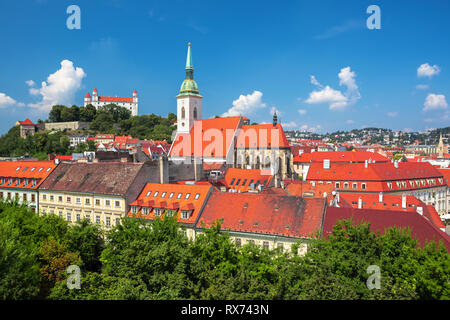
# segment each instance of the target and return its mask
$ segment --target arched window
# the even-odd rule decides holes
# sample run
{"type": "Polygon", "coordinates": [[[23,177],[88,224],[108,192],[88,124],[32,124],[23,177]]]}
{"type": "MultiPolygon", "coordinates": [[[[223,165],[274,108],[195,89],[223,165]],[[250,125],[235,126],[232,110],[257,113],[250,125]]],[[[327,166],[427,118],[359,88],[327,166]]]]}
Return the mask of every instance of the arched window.
{"type": "Polygon", "coordinates": [[[185,109],[186,108],[182,107],[181,112],[181,118],[184,119],[185,119],[185,109]]]}
{"type": "Polygon", "coordinates": [[[193,117],[195,121],[197,118],[197,108],[195,107],[193,111],[193,117]]]}

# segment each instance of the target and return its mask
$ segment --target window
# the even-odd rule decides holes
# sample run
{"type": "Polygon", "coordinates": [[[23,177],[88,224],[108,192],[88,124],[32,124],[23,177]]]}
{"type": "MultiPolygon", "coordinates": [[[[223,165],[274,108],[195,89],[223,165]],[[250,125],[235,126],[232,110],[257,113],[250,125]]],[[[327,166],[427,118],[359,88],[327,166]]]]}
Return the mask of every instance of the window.
{"type": "Polygon", "coordinates": [[[32,194],[31,197],[31,201],[34,202],[35,202],[35,194],[32,194]]]}
{"type": "Polygon", "coordinates": [[[96,199],[95,202],[96,205],[100,206],[100,199],[96,199]]]}
{"type": "Polygon", "coordinates": [[[166,192],[164,192],[161,194],[161,198],[164,198],[166,196],[166,192]]]}
{"type": "Polygon", "coordinates": [[[230,184],[230,186],[234,184],[235,180],[235,178],[233,178],[230,184]]]}
{"type": "Polygon", "coordinates": [[[76,204],[81,204],[81,198],[76,198],[76,204]]]}
{"type": "Polygon", "coordinates": [[[277,246],[277,248],[281,250],[282,252],[284,250],[284,246],[283,243],[278,243],[277,246]]]}
{"type": "Polygon", "coordinates": [[[344,189],[348,189],[349,187],[349,183],[345,182],[344,185],[344,189]]]}
{"type": "Polygon", "coordinates": [[[236,246],[239,247],[241,246],[241,239],[240,238],[236,238],[235,241],[236,246]]]}
{"type": "Polygon", "coordinates": [[[90,215],[89,214],[85,214],[85,218],[90,221],[90,215]]]}
{"type": "Polygon", "coordinates": [[[33,172],[35,170],[34,166],[30,171],[31,172],[33,172]]]}
{"type": "Polygon", "coordinates": [[[174,193],[175,192],[171,192],[168,198],[171,199],[173,197],[174,193]]]}
{"type": "Polygon", "coordinates": [[[269,242],[268,241],[264,241],[263,244],[263,248],[265,249],[269,249],[269,242]]]}
{"type": "Polygon", "coordinates": [[[29,181],[26,177],[24,180],[24,186],[28,186],[29,181]]]}
{"type": "Polygon", "coordinates": [[[340,188],[340,182],[336,182],[335,184],[335,188],[338,189],[340,188]]]}
{"type": "Polygon", "coordinates": [[[238,179],[236,183],[236,186],[239,186],[239,184],[241,180],[242,179],[238,179]]]}
{"type": "Polygon", "coordinates": [[[17,178],[16,181],[16,185],[17,187],[20,183],[20,178],[17,178]]]}
{"type": "Polygon", "coordinates": [[[180,193],[177,195],[177,199],[180,199],[182,197],[182,193],[180,193]]]}
{"type": "Polygon", "coordinates": [[[91,199],[87,198],[86,197],[85,202],[86,205],[90,205],[90,200],[91,199]]]}
{"type": "Polygon", "coordinates": [[[253,183],[254,179],[251,179],[249,183],[249,186],[253,183]]]}
{"type": "Polygon", "coordinates": [[[43,200],[46,200],[46,196],[45,193],[42,197],[43,200]]]}
{"type": "Polygon", "coordinates": [[[200,196],[200,195],[198,192],[195,196],[194,200],[198,200],[200,196]]]}
{"type": "Polygon", "coordinates": [[[71,213],[68,212],[67,215],[67,221],[71,221],[71,213]]]}
{"type": "Polygon", "coordinates": [[[115,207],[120,207],[120,201],[115,201],[115,207]]]}
{"type": "Polygon", "coordinates": [[[105,204],[106,206],[110,206],[110,200],[105,200],[105,204]]]}
{"type": "Polygon", "coordinates": [[[153,197],[157,197],[159,193],[158,191],[155,191],[153,197]]]}
{"type": "Polygon", "coordinates": [[[111,218],[110,217],[106,217],[106,225],[108,228],[111,224],[110,220],[111,218]]]}
{"type": "Polygon", "coordinates": [[[352,189],[357,189],[358,184],[357,183],[353,183],[352,185],[352,189]]]}
{"type": "Polygon", "coordinates": [[[10,199],[11,199],[11,194],[9,191],[7,194],[7,198],[10,199]]]}
{"type": "Polygon", "coordinates": [[[76,214],[76,221],[80,221],[80,217],[81,219],[80,215],[81,214],[76,214]]]}
{"type": "Polygon", "coordinates": [[[364,190],[366,189],[366,183],[362,183],[361,185],[361,189],[364,190]]]}
{"type": "Polygon", "coordinates": [[[66,201],[68,202],[66,203],[70,203],[71,201],[71,197],[67,197],[66,201]]]}
{"type": "Polygon", "coordinates": [[[190,212],[186,210],[183,210],[181,211],[182,219],[189,219],[190,215],[190,212]]]}
{"type": "Polygon", "coordinates": [[[245,186],[247,181],[247,179],[244,179],[243,183],[242,181],[242,186],[245,186]]]}
{"type": "Polygon", "coordinates": [[[37,182],[37,180],[35,179],[33,179],[32,184],[33,187],[36,186],[37,182]]]}
{"type": "Polygon", "coordinates": [[[54,196],[52,195],[50,195],[50,201],[54,201],[54,196]]]}
{"type": "Polygon", "coordinates": [[[166,214],[167,217],[171,217],[175,214],[177,210],[171,209],[167,209],[166,214]]]}
{"type": "Polygon", "coordinates": [[[23,201],[26,202],[27,200],[27,195],[25,192],[23,195],[23,201]]]}
{"type": "Polygon", "coordinates": [[[120,218],[116,218],[115,220],[115,224],[116,226],[120,224],[120,218]]]}
{"type": "Polygon", "coordinates": [[[190,195],[190,193],[187,193],[185,197],[186,200],[189,199],[190,195]]]}
{"type": "Polygon", "coordinates": [[[146,215],[148,214],[148,207],[143,207],[143,214],[146,215]]]}
{"type": "Polygon", "coordinates": [[[100,217],[98,214],[96,217],[96,223],[99,224],[100,224],[100,217]]]}
{"type": "Polygon", "coordinates": [[[136,206],[132,206],[131,209],[132,209],[132,213],[137,213],[137,207],[136,206]]]}
{"type": "Polygon", "coordinates": [[[162,211],[161,208],[155,208],[154,211],[154,215],[159,217],[160,216],[162,212],[160,211],[162,211]]]}
{"type": "Polygon", "coordinates": [[[149,197],[151,195],[151,191],[148,191],[146,195],[146,197],[149,197]]]}

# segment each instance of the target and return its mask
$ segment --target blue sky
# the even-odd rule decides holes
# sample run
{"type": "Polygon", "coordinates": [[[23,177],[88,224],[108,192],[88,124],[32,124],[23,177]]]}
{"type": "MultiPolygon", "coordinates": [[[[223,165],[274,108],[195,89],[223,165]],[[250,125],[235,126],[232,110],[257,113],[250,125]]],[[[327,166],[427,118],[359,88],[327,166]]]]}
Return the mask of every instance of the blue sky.
{"type": "Polygon", "coordinates": [[[96,87],[102,96],[131,96],[132,90],[137,89],[140,101],[139,110],[140,114],[176,112],[176,95],[183,80],[187,43],[191,42],[196,81],[203,96],[203,117],[240,113],[259,123],[271,121],[271,112],[276,109],[285,129],[306,129],[322,133],[371,126],[413,131],[450,126],[450,35],[450,1],[192,1],[81,1],[19,0],[0,2],[0,133],[5,133],[17,120],[47,118],[49,104],[53,102],[82,105],[84,95],[96,87]],[[67,6],[77,4],[81,10],[81,30],[69,30],[66,26],[67,6]],[[366,27],[367,6],[377,4],[381,10],[381,30],[371,30],[366,27]]]}

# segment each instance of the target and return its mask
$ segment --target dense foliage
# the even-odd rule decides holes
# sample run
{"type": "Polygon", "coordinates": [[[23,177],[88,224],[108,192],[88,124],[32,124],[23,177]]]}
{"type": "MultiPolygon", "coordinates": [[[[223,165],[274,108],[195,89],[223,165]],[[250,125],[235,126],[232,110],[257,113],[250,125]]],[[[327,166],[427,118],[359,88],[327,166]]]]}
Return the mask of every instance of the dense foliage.
{"type": "Polygon", "coordinates": [[[125,218],[107,234],[108,241],[104,242],[102,233],[97,226],[83,221],[71,227],[56,215],[38,216],[26,207],[13,203],[0,203],[0,299],[360,299],[450,299],[450,255],[442,244],[438,246],[430,242],[422,250],[407,232],[392,228],[382,236],[371,233],[367,224],[353,225],[351,221],[340,221],[334,228],[329,240],[321,239],[310,240],[308,253],[303,257],[287,252],[266,249],[250,244],[238,248],[225,232],[221,232],[219,224],[196,236],[194,241],[187,239],[174,218],[166,218],[152,222],[131,218],[125,218]],[[66,267],[73,264],[81,266],[81,289],[68,289],[66,267]],[[367,289],[366,282],[369,276],[366,269],[371,265],[378,265],[381,271],[380,289],[367,289]]]}

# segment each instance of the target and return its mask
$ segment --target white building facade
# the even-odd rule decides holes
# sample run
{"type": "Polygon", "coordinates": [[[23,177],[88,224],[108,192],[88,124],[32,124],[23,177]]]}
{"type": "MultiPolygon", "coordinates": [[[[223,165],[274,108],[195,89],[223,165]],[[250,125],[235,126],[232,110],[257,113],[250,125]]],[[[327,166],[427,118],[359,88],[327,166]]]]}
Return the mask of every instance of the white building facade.
{"type": "Polygon", "coordinates": [[[123,107],[131,111],[131,116],[138,116],[138,101],[137,90],[133,91],[132,97],[121,97],[103,96],[99,96],[96,88],[95,87],[92,93],[92,97],[88,92],[84,99],[84,106],[87,106],[89,104],[93,105],[97,110],[101,107],[110,104],[115,104],[121,107],[123,107]]]}

